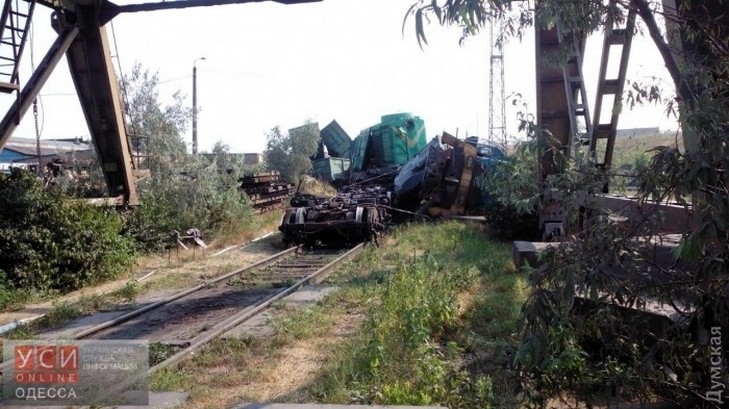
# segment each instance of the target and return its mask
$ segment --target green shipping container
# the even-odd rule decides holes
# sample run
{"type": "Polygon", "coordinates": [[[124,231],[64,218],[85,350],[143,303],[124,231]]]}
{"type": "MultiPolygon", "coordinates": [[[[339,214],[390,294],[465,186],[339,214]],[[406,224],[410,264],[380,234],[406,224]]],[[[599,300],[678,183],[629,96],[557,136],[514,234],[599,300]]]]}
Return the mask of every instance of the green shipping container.
{"type": "Polygon", "coordinates": [[[348,172],[350,169],[351,163],[350,159],[330,157],[312,161],[312,174],[316,177],[321,179],[331,181],[344,180],[348,177],[348,172]]]}
{"type": "Polygon", "coordinates": [[[335,119],[332,122],[322,129],[320,133],[322,141],[327,148],[329,155],[333,157],[344,158],[350,158],[352,141],[349,136],[337,122],[335,119]]]}

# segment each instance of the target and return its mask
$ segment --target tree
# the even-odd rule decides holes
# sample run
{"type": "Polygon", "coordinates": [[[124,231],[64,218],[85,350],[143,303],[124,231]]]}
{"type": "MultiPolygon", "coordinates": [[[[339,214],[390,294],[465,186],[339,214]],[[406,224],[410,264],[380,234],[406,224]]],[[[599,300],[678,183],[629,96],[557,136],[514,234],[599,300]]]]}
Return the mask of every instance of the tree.
{"type": "Polygon", "coordinates": [[[311,168],[311,156],[315,154],[320,137],[318,125],[308,119],[303,126],[290,130],[288,134],[284,135],[278,126],[272,128],[267,137],[267,147],[264,153],[269,168],[278,171],[284,179],[297,183],[301,175],[306,174],[311,168]]]}
{"type": "MultiPolygon", "coordinates": [[[[710,345],[726,345],[728,335],[716,329],[729,328],[729,269],[726,264],[729,259],[729,175],[729,81],[729,16],[726,1],[677,0],[672,8],[671,1],[631,0],[537,1],[535,9],[529,9],[530,2],[507,0],[422,0],[412,5],[407,17],[414,18],[418,41],[425,42],[424,22],[433,19],[442,25],[457,25],[463,29],[464,39],[495,20],[505,20],[505,36],[520,37],[529,26],[549,27],[559,22],[561,30],[589,34],[602,30],[611,19],[621,20],[628,9],[634,9],[660,53],[674,84],[675,96],[667,98],[657,86],[634,83],[627,96],[633,101],[665,101],[670,110],[678,105],[687,152],[669,148],[658,149],[640,176],[640,201],[672,198],[687,206],[692,203],[693,219],[668,265],[655,265],[649,255],[657,250],[654,220],[641,220],[627,232],[608,220],[609,214],[588,200],[570,202],[574,192],[584,192],[600,178],[593,172],[583,172],[574,165],[542,187],[559,189],[564,205],[576,216],[578,207],[586,207],[591,216],[589,228],[579,233],[576,240],[545,252],[544,263],[530,274],[531,295],[523,310],[522,343],[515,360],[525,371],[526,394],[538,403],[566,389],[583,392],[583,398],[607,389],[634,399],[658,396],[687,405],[721,405],[721,396],[729,380],[727,365],[712,365],[711,361],[727,362],[726,347],[712,350],[710,345]],[[646,296],[670,305],[685,304],[680,321],[689,322],[689,331],[674,324],[665,331],[651,331],[642,318],[625,317],[607,301],[611,299],[630,306],[646,296]],[[587,301],[575,304],[576,288],[580,288],[587,301]],[[667,21],[665,30],[658,22],[667,21]]],[[[537,145],[544,135],[532,121],[524,127],[537,145]]],[[[521,175],[535,182],[535,175],[521,175]]]]}
{"type": "Polygon", "coordinates": [[[159,81],[158,74],[144,69],[141,64],[137,62],[128,75],[123,76],[121,83],[126,96],[127,130],[131,137],[133,147],[140,153],[148,156],[149,169],[154,173],[163,172],[169,172],[170,161],[181,158],[186,152],[186,145],[181,135],[186,129],[192,114],[191,109],[183,106],[183,96],[179,90],[172,95],[172,104],[163,106],[161,102],[158,87],[159,81]]]}
{"type": "MultiPolygon", "coordinates": [[[[148,156],[146,160],[151,176],[137,183],[142,205],[127,216],[126,232],[137,240],[139,250],[145,251],[158,251],[171,244],[170,235],[171,230],[184,231],[191,228],[198,228],[208,237],[226,233],[235,234],[235,230],[246,224],[251,218],[250,206],[228,174],[220,171],[216,163],[209,161],[204,155],[188,155],[182,135],[191,117],[191,110],[183,106],[183,97],[179,91],[172,94],[172,103],[166,106],[161,102],[158,87],[159,82],[157,74],[152,74],[137,63],[130,74],[123,79],[122,84],[127,95],[128,131],[136,137],[133,142],[135,149],[148,156]]],[[[228,147],[218,144],[215,149],[226,151],[228,147]]]]}

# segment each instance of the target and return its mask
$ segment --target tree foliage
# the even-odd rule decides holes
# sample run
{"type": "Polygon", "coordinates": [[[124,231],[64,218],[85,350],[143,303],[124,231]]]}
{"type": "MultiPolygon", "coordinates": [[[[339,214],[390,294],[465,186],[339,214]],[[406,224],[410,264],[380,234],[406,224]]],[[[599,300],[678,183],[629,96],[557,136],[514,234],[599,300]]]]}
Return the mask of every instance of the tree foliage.
{"type": "Polygon", "coordinates": [[[183,106],[183,98],[179,91],[173,94],[171,104],[165,105],[160,101],[158,76],[136,64],[130,75],[123,78],[123,86],[127,93],[129,129],[137,138],[136,147],[147,156],[146,162],[150,170],[150,177],[139,182],[138,187],[142,205],[126,215],[126,232],[134,238],[140,251],[158,251],[173,245],[169,234],[174,230],[182,232],[195,227],[208,237],[233,231],[249,222],[252,215],[249,202],[239,191],[236,178],[220,166],[225,164],[228,149],[221,144],[215,145],[221,156],[212,160],[203,155],[188,155],[182,135],[191,117],[191,110],[183,106]]]}
{"type": "Polygon", "coordinates": [[[267,136],[267,147],[264,153],[269,168],[278,171],[284,179],[297,183],[301,175],[305,174],[312,168],[310,157],[315,154],[320,136],[317,124],[310,121],[306,121],[305,125],[291,130],[288,134],[283,134],[278,126],[271,129],[267,136]]]}
{"type": "MultiPolygon", "coordinates": [[[[37,291],[68,291],[77,289],[83,286],[116,277],[128,267],[135,257],[131,240],[121,235],[122,223],[118,215],[112,211],[95,207],[72,199],[56,191],[47,191],[34,174],[15,168],[9,175],[0,175],[0,211],[4,215],[0,220],[0,296],[6,290],[37,291]]],[[[0,307],[4,307],[4,300],[0,297],[0,307]]]]}
{"type": "Polygon", "coordinates": [[[283,134],[280,127],[276,126],[271,129],[267,136],[266,149],[264,153],[266,157],[266,163],[269,169],[278,171],[284,179],[294,183],[298,183],[301,176],[307,173],[311,170],[311,157],[315,154],[319,141],[319,126],[315,123],[307,120],[305,124],[297,128],[291,129],[288,134],[283,134]]]}
{"type": "Polygon", "coordinates": [[[136,149],[142,154],[148,156],[148,167],[154,173],[166,173],[171,171],[170,166],[175,159],[184,155],[186,151],[186,144],[180,135],[185,131],[191,117],[191,109],[183,105],[184,101],[183,96],[179,90],[172,95],[172,103],[164,106],[161,101],[158,88],[159,82],[158,74],[144,69],[140,63],[136,63],[130,73],[122,77],[122,88],[126,93],[127,128],[136,149]]]}
{"type": "MultiPolygon", "coordinates": [[[[724,393],[729,380],[726,346],[729,323],[729,244],[729,175],[729,81],[729,18],[726,1],[677,1],[677,9],[661,8],[661,2],[648,0],[586,1],[541,0],[532,11],[528,2],[505,0],[422,0],[412,5],[407,18],[414,18],[418,41],[425,41],[424,22],[433,19],[442,25],[458,25],[467,37],[494,21],[505,25],[503,36],[521,37],[530,26],[549,27],[559,24],[561,30],[589,34],[600,31],[612,20],[621,21],[629,8],[636,12],[647,35],[653,40],[674,83],[669,96],[655,84],[632,83],[626,94],[629,104],[664,101],[668,110],[679,109],[686,151],[668,147],[656,149],[635,179],[640,186],[638,201],[642,203],[670,198],[693,210],[690,221],[673,252],[665,252],[656,217],[645,217],[627,224],[613,223],[611,214],[597,204],[596,196],[585,195],[606,177],[578,157],[566,158],[567,168],[562,174],[551,176],[539,188],[539,199],[560,201],[576,226],[581,215],[584,226],[571,241],[547,250],[539,267],[530,273],[531,296],[523,308],[522,345],[514,361],[524,371],[524,393],[534,403],[541,404],[567,390],[577,391],[585,400],[613,399],[615,395],[628,400],[650,400],[657,396],[688,406],[706,405],[720,407],[717,393],[724,393]],[[652,327],[648,318],[637,313],[627,314],[618,306],[637,307],[648,300],[677,308],[677,319],[659,328],[652,327]]],[[[512,203],[522,203],[535,197],[533,192],[518,187],[537,182],[536,175],[526,175],[523,182],[512,182],[503,197],[512,203]]],[[[528,120],[527,133],[537,147],[533,152],[533,162],[549,147],[538,124],[528,120]]]]}

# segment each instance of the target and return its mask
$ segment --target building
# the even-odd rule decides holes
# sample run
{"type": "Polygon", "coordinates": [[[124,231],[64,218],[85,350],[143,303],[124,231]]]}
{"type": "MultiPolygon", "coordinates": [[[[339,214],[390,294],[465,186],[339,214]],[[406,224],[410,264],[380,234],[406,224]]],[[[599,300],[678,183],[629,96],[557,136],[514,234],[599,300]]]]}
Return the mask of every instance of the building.
{"type": "Polygon", "coordinates": [[[256,165],[263,164],[265,160],[263,154],[259,153],[244,153],[244,164],[249,165],[256,165]]]}
{"type": "MultiPolygon", "coordinates": [[[[96,154],[90,141],[79,138],[72,138],[68,139],[40,139],[40,155],[41,166],[46,167],[52,163],[70,166],[74,161],[89,162],[95,160],[96,154]]],[[[22,138],[12,137],[0,151],[0,172],[6,172],[13,167],[21,167],[36,170],[38,165],[38,148],[36,138],[22,138]]]]}
{"type": "Polygon", "coordinates": [[[224,162],[238,162],[242,161],[243,165],[259,165],[264,163],[264,158],[263,154],[259,153],[224,153],[220,154],[208,153],[203,153],[199,154],[211,160],[214,160],[218,158],[222,158],[224,162]]]}
{"type": "Polygon", "coordinates": [[[638,137],[651,136],[661,134],[661,130],[657,127],[648,127],[646,128],[619,129],[615,132],[617,137],[638,137]]]}

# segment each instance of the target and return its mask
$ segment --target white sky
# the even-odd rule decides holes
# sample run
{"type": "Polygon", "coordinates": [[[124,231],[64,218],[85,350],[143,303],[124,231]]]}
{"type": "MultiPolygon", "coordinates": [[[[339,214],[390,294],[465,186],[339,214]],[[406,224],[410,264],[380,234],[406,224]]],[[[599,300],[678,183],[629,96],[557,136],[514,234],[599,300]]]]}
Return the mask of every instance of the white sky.
{"type": "MultiPolygon", "coordinates": [[[[237,152],[256,152],[265,149],[265,133],[277,124],[285,130],[300,125],[309,117],[323,126],[335,118],[353,138],[363,129],[378,122],[381,115],[399,112],[410,112],[423,118],[430,138],[445,130],[452,134],[488,136],[489,37],[485,32],[458,46],[459,28],[445,28],[432,24],[426,28],[429,44],[421,51],[414,36],[414,23],[409,20],[403,36],[402,23],[406,10],[416,0],[325,0],[320,3],[286,6],[276,3],[245,4],[126,14],[119,15],[113,22],[122,70],[128,72],[136,61],[152,71],[159,71],[161,97],[165,99],[177,90],[181,90],[191,106],[193,60],[206,56],[206,61],[198,61],[198,131],[200,151],[208,150],[220,139],[237,152]]],[[[42,138],[57,138],[89,135],[64,58],[42,91],[42,138]]],[[[505,48],[506,94],[523,93],[534,111],[534,45],[531,36],[522,43],[512,40],[505,48]]],[[[655,75],[667,78],[659,55],[649,40],[640,38],[634,44],[628,74],[633,79],[655,75]]],[[[622,114],[620,128],[647,127],[676,128],[675,121],[667,120],[660,107],[622,114]]],[[[33,51],[36,63],[41,60],[56,33],[50,28],[48,10],[39,5],[35,18],[33,51]]],[[[588,43],[585,71],[589,98],[593,100],[601,45],[600,39],[588,43]]],[[[35,137],[32,112],[28,112],[14,136],[35,137]]],[[[508,130],[516,132],[515,111],[507,104],[508,130]]],[[[29,77],[30,46],[24,56],[25,71],[20,81],[29,77]]],[[[0,107],[4,111],[12,100],[12,96],[0,95],[0,107]]],[[[191,132],[189,128],[184,137],[191,146],[191,132]]]]}

